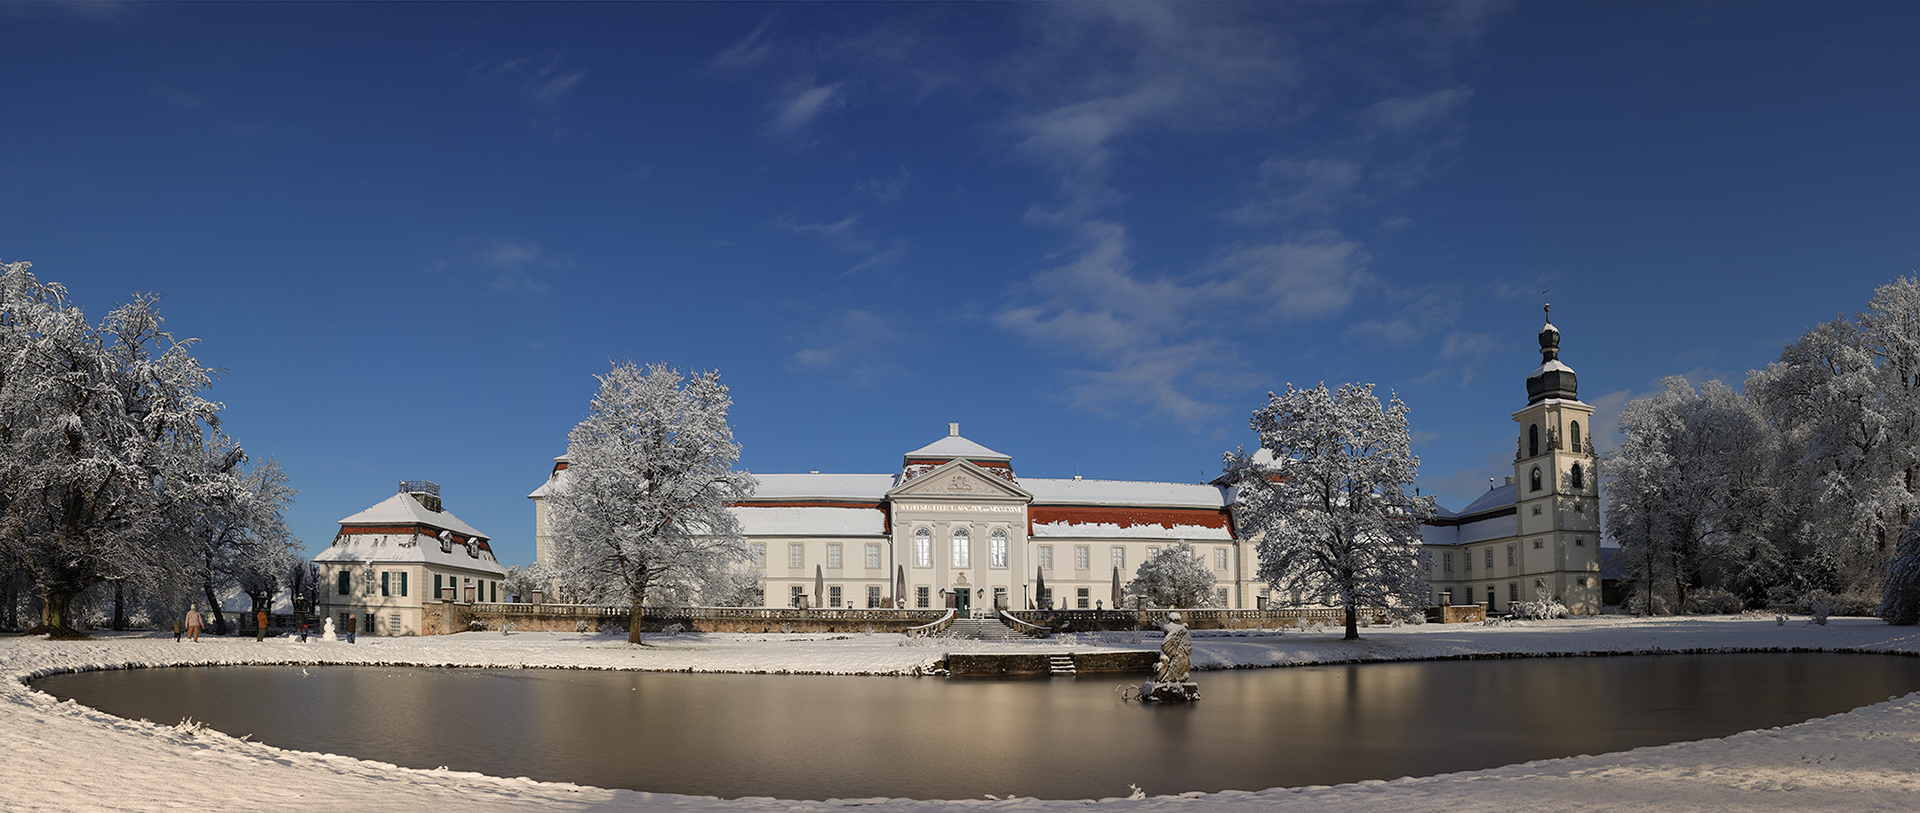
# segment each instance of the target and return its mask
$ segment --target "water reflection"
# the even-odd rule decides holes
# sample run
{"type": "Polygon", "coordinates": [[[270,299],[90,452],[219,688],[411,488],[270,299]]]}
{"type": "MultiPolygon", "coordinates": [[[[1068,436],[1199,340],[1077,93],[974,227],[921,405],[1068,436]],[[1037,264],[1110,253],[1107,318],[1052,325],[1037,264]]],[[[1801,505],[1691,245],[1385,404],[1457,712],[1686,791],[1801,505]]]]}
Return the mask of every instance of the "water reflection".
{"type": "Polygon", "coordinates": [[[236,667],[133,670],[57,676],[35,683],[45,691],[130,718],[172,723],[187,716],[223,731],[288,748],[347,754],[414,767],[437,767],[640,790],[724,796],[977,798],[984,794],[1086,799],[1124,794],[1135,783],[1153,793],[1326,784],[1447,772],[1716,736],[1823,716],[1920,689],[1920,659],[1841,654],[1755,654],[1408,663],[1198,673],[1205,700],[1194,704],[1127,704],[1116,690],[1123,676],[1012,682],[894,678],[354,667],[236,667]]]}

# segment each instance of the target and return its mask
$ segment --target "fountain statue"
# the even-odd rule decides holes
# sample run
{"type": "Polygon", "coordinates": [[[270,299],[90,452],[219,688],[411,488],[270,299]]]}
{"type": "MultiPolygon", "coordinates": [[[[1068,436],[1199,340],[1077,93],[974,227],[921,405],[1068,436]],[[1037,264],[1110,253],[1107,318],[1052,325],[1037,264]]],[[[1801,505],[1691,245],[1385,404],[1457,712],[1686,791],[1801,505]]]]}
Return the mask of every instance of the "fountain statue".
{"type": "Polygon", "coordinates": [[[1171,612],[1163,628],[1165,635],[1161,645],[1161,659],[1157,662],[1154,679],[1137,687],[1136,697],[1143,701],[1173,701],[1184,702],[1200,700],[1196,684],[1190,680],[1191,635],[1178,612],[1171,612]]]}
{"type": "Polygon", "coordinates": [[[333,642],[337,641],[335,633],[335,622],[333,618],[329,617],[325,619],[322,640],[328,642],[333,642]]]}

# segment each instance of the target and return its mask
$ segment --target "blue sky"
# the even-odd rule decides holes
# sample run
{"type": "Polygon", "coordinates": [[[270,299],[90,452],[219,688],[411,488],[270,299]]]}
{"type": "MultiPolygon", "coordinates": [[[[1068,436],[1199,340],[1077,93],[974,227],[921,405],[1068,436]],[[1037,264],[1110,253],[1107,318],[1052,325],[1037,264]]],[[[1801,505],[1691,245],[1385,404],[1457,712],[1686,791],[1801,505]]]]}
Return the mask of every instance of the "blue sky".
{"type": "Polygon", "coordinates": [[[1373,381],[1410,403],[1424,490],[1458,509],[1507,472],[1546,288],[1584,399],[1610,414],[1669,374],[1739,379],[1815,323],[1863,308],[1873,288],[1918,267],[1920,7],[1913,4],[619,4],[10,4],[1,5],[0,259],[31,261],[97,318],[136,291],[161,293],[169,324],[215,366],[229,431],[258,459],[279,458],[302,493],[290,519],[312,551],[327,545],[339,519],[388,496],[401,478],[441,482],[449,509],[493,536],[506,564],[533,557],[529,500],[613,359],[722,370],[749,471],[884,472],[957,420],[968,437],[1008,454],[1022,476],[1198,481],[1218,474],[1222,452],[1254,442],[1247,415],[1286,383],[1373,381]]]}

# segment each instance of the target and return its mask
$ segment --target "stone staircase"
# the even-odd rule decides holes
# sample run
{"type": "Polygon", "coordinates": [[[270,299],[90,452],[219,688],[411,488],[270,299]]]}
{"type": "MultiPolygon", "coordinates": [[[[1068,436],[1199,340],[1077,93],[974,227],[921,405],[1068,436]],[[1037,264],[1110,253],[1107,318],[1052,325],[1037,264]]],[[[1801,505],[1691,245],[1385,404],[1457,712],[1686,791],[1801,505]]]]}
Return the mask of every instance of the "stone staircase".
{"type": "Polygon", "coordinates": [[[1054,675],[1072,676],[1076,674],[1076,668],[1071,654],[1062,653],[1049,655],[1051,672],[1054,675]]]}
{"type": "Polygon", "coordinates": [[[954,620],[941,636],[946,638],[995,641],[1004,640],[1024,640],[1027,636],[1009,627],[996,618],[964,618],[954,620]]]}

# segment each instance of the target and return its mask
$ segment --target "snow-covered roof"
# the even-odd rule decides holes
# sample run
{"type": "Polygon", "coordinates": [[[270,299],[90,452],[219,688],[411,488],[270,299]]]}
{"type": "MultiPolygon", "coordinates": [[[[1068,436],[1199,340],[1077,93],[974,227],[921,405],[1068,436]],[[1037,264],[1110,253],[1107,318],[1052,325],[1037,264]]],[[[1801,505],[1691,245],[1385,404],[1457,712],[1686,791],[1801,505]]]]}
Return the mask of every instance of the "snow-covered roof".
{"type": "Polygon", "coordinates": [[[1529,374],[1528,378],[1536,378],[1550,371],[1561,371],[1571,373],[1575,372],[1571,368],[1556,359],[1544,362],[1532,372],[1529,374]]]}
{"type": "Polygon", "coordinates": [[[471,527],[447,511],[431,511],[416,499],[404,493],[396,494],[360,512],[339,520],[341,525],[409,525],[417,523],[440,529],[449,530],[462,535],[489,539],[488,535],[471,527]]]}
{"type": "Polygon", "coordinates": [[[1458,512],[1457,516],[1469,516],[1491,510],[1516,504],[1517,484],[1509,483],[1491,489],[1465,508],[1458,512]]]}
{"type": "Polygon", "coordinates": [[[907,453],[905,458],[964,458],[972,460],[1010,461],[1010,456],[992,450],[956,434],[951,434],[933,443],[907,453]]]}
{"type": "Polygon", "coordinates": [[[1206,508],[1219,510],[1229,504],[1226,490],[1217,486],[1200,484],[1075,479],[1019,478],[1019,484],[1034,495],[1033,504],[1111,505],[1206,508]]]}
{"type": "Polygon", "coordinates": [[[1037,522],[1032,525],[1032,537],[1036,539],[1059,538],[1126,539],[1152,539],[1201,541],[1206,540],[1232,540],[1229,528],[1178,524],[1169,527],[1156,523],[1122,525],[1115,523],[1079,523],[1062,521],[1041,523],[1037,522]]]}
{"type": "Polygon", "coordinates": [[[449,552],[442,552],[438,538],[422,534],[363,534],[343,534],[331,545],[313,558],[314,562],[373,562],[395,564],[425,564],[443,568],[462,569],[504,576],[505,570],[487,549],[481,549],[477,558],[468,555],[464,545],[454,544],[449,552]]]}
{"type": "Polygon", "coordinates": [[[758,486],[752,501],[814,499],[880,502],[895,483],[896,475],[890,474],[757,474],[758,486]]]}
{"type": "Polygon", "coordinates": [[[743,532],[749,536],[850,536],[863,535],[880,536],[885,533],[885,517],[880,509],[824,507],[760,507],[742,506],[731,509],[741,524],[743,532]]]}

